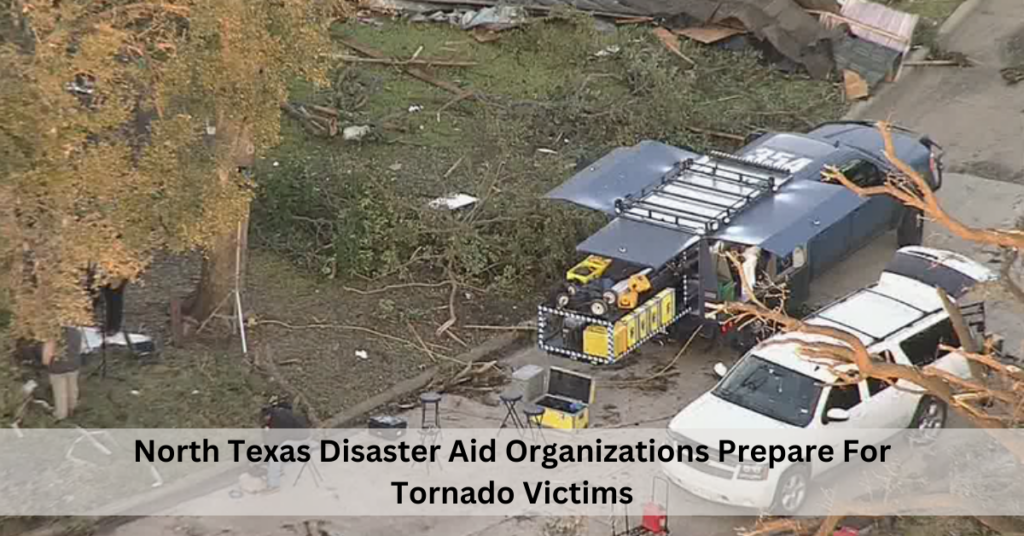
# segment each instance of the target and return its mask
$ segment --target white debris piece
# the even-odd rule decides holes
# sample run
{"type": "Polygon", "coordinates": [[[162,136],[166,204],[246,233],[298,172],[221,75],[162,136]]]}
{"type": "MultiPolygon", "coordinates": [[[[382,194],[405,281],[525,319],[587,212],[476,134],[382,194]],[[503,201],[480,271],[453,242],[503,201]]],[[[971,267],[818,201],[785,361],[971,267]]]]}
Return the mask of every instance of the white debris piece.
{"type": "Polygon", "coordinates": [[[408,109],[409,114],[410,113],[414,113],[419,112],[423,110],[423,107],[419,105],[411,105],[408,109]]]}
{"type": "Polygon", "coordinates": [[[346,141],[358,141],[367,135],[370,131],[370,126],[364,125],[352,126],[344,128],[342,132],[343,140],[346,141]]]}
{"type": "Polygon", "coordinates": [[[369,358],[368,354],[366,351],[362,350],[357,350],[355,353],[356,357],[360,359],[365,360],[369,358]]]}
{"type": "Polygon", "coordinates": [[[614,55],[620,52],[621,48],[616,45],[611,45],[595,53],[595,57],[606,57],[614,55]]]}
{"type": "Polygon", "coordinates": [[[497,31],[514,27],[521,24],[527,20],[526,12],[522,7],[516,6],[496,6],[492,7],[487,7],[476,12],[470,11],[466,12],[462,17],[460,26],[463,30],[467,30],[478,27],[490,30],[497,31]]]}
{"type": "Polygon", "coordinates": [[[37,382],[34,380],[28,380],[22,387],[23,394],[27,396],[32,394],[38,386],[37,382]]]}
{"type": "Polygon", "coordinates": [[[449,210],[453,211],[470,206],[478,202],[477,198],[464,194],[456,194],[435,199],[428,203],[428,207],[435,209],[447,208],[449,210]]]}

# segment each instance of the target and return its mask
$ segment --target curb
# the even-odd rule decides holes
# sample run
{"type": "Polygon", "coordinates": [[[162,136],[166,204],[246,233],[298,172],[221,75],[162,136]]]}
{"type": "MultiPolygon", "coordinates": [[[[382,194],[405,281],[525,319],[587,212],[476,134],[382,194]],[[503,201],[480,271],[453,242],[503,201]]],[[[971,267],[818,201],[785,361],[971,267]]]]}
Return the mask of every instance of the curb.
{"type": "MultiPolygon", "coordinates": [[[[950,34],[981,4],[983,0],[966,0],[957,7],[954,11],[938,28],[935,41],[944,47],[950,34]]],[[[885,94],[900,82],[899,81],[882,85],[878,92],[874,93],[868,99],[856,102],[841,119],[849,121],[862,119],[877,98],[885,94]]],[[[905,61],[921,61],[931,52],[931,47],[923,47],[909,54],[905,61]]]]}

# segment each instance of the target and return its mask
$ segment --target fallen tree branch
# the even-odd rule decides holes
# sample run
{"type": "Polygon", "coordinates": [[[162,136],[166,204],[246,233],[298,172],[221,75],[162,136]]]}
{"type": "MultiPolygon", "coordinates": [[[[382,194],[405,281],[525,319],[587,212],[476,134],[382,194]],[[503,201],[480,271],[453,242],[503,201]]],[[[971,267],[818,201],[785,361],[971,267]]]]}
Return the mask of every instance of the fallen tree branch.
{"type": "Polygon", "coordinates": [[[463,325],[462,327],[467,329],[486,330],[515,331],[537,331],[536,326],[505,326],[483,325],[463,325]]]}
{"type": "MultiPolygon", "coordinates": [[[[424,348],[409,340],[377,331],[369,328],[358,326],[340,324],[318,323],[302,325],[294,325],[286,322],[275,320],[255,320],[252,324],[256,326],[263,325],[274,325],[294,330],[321,329],[332,329],[346,331],[355,331],[369,334],[384,339],[399,343],[420,350],[424,350],[424,348]]],[[[461,363],[463,361],[426,349],[427,356],[433,358],[435,357],[461,363]]]]}
{"type": "MultiPolygon", "coordinates": [[[[476,94],[471,91],[467,91],[450,82],[439,80],[422,70],[415,67],[403,66],[401,70],[414,77],[430,84],[458,95],[465,95],[465,98],[475,98],[476,94]]],[[[340,42],[344,45],[368,57],[378,59],[387,59],[395,61],[399,63],[404,60],[395,60],[374,49],[348,39],[341,39],[340,42]]]]}
{"type": "Polygon", "coordinates": [[[434,59],[425,59],[421,58],[404,60],[388,58],[363,57],[341,54],[331,54],[330,58],[357,63],[365,63],[389,65],[401,66],[410,65],[436,66],[455,67],[468,67],[478,65],[478,62],[468,61],[461,61],[434,59]]]}
{"type": "Polygon", "coordinates": [[[744,136],[718,131],[700,128],[691,126],[687,126],[686,129],[693,132],[740,142],[744,142],[746,138],[744,136]]]}
{"type": "Polygon", "coordinates": [[[437,283],[410,283],[394,285],[389,285],[378,289],[368,290],[363,290],[350,287],[341,287],[346,291],[352,292],[361,295],[374,295],[399,289],[410,288],[437,288],[449,285],[452,283],[448,281],[437,283]]]}

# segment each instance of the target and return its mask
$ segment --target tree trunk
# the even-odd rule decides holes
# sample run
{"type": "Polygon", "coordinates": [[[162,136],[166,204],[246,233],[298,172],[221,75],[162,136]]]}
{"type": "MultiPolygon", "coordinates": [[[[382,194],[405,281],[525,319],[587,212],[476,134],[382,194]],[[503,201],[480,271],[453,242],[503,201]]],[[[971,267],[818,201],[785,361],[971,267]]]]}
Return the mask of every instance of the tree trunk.
{"type": "MultiPolygon", "coordinates": [[[[250,208],[247,204],[236,227],[216,238],[212,246],[205,255],[199,284],[187,309],[188,315],[201,323],[216,312],[223,314],[236,314],[232,292],[244,288],[244,276],[246,272],[247,242],[250,208]]],[[[217,120],[213,140],[225,160],[218,172],[218,178],[223,184],[231,181],[231,175],[245,168],[250,168],[254,162],[254,150],[250,125],[233,123],[220,116],[217,120]]]]}
{"type": "Polygon", "coordinates": [[[247,240],[249,217],[247,210],[246,213],[235,230],[224,234],[217,238],[214,245],[206,254],[203,261],[200,280],[187,312],[188,316],[202,322],[216,312],[220,314],[235,314],[235,303],[232,296],[237,284],[237,288],[244,289],[244,277],[246,269],[247,251],[247,240]]]}

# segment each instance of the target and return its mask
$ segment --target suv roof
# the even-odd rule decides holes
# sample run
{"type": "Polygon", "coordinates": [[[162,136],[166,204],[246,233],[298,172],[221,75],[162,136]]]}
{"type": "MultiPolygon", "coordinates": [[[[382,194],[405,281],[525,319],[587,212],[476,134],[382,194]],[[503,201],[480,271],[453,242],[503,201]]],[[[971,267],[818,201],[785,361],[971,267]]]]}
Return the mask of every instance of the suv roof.
{"type": "MultiPolygon", "coordinates": [[[[869,347],[889,339],[930,317],[945,314],[942,303],[928,274],[924,274],[923,281],[908,274],[892,273],[889,268],[880,276],[879,282],[855,292],[830,304],[816,312],[806,320],[807,324],[839,328],[857,336],[865,346],[869,347]]],[[[811,342],[838,343],[834,338],[803,333],[790,333],[771,337],[778,341],[770,345],[760,345],[752,352],[757,356],[823,381],[831,381],[835,378],[827,368],[802,358],[795,352],[797,344],[811,342]],[[783,337],[792,344],[781,343],[775,337],[783,337]]],[[[978,282],[991,279],[995,275],[984,266],[961,255],[941,250],[913,246],[899,249],[889,266],[900,265],[899,261],[906,258],[926,260],[939,268],[958,273],[965,278],[978,282]]],[[[955,300],[963,296],[961,292],[950,296],[955,300]]]]}

